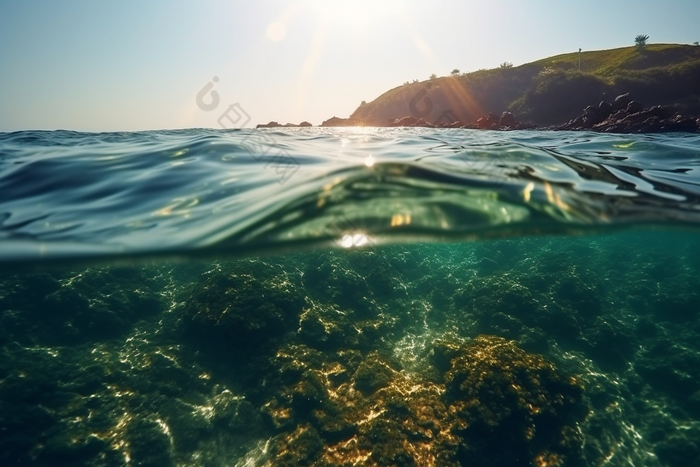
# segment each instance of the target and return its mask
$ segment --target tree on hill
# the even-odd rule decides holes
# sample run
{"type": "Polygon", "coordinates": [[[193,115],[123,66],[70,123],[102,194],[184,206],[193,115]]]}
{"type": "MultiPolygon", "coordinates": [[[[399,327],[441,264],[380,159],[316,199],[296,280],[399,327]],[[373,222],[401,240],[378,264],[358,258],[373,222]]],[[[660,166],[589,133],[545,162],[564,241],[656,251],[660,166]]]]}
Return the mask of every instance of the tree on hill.
{"type": "Polygon", "coordinates": [[[648,35],[637,35],[634,40],[636,46],[641,47],[645,46],[649,37],[648,35]]]}
{"type": "Polygon", "coordinates": [[[700,45],[700,42],[696,41],[693,43],[693,45],[698,46],[700,45]]]}
{"type": "Polygon", "coordinates": [[[451,75],[455,76],[460,74],[460,70],[457,68],[456,68],[451,71],[451,75]]]}
{"type": "Polygon", "coordinates": [[[437,78],[437,75],[434,73],[430,75],[430,79],[433,80],[437,78]]]}
{"type": "Polygon", "coordinates": [[[502,68],[512,68],[513,66],[514,65],[510,62],[506,62],[508,61],[504,62],[499,65],[501,69],[502,68]]]}

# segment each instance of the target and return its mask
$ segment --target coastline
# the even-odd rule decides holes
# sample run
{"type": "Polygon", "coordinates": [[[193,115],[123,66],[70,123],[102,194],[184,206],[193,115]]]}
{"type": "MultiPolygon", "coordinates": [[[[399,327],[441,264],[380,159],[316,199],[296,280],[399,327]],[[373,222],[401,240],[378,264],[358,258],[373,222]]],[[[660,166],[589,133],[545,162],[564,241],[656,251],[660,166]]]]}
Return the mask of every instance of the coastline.
{"type": "MultiPolygon", "coordinates": [[[[411,115],[390,119],[383,124],[370,123],[354,117],[342,118],[334,116],[322,122],[318,127],[356,127],[361,126],[394,127],[454,128],[503,131],[522,130],[573,131],[591,131],[605,133],[638,133],[700,132],[700,117],[684,115],[672,106],[657,106],[646,107],[640,102],[632,99],[629,92],[618,96],[611,102],[603,100],[598,103],[587,106],[580,115],[566,122],[545,126],[530,122],[520,121],[513,113],[506,111],[498,115],[492,112],[479,118],[475,121],[467,122],[450,118],[450,112],[443,112],[441,120],[431,122],[411,115]]],[[[266,124],[258,124],[255,128],[275,128],[308,127],[314,126],[307,121],[297,124],[288,123],[284,125],[272,121],[266,124]]]]}

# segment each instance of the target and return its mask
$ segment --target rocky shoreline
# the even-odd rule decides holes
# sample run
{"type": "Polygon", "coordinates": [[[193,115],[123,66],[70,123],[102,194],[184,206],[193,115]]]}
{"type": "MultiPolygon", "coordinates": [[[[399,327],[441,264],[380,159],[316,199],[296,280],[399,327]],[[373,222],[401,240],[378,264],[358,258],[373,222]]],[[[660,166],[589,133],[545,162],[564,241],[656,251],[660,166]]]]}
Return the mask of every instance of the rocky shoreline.
{"type": "MultiPolygon", "coordinates": [[[[634,100],[626,93],[616,97],[613,102],[602,101],[596,105],[590,105],[583,110],[582,114],[563,124],[543,127],[531,122],[520,122],[512,112],[503,112],[500,116],[492,112],[472,122],[444,119],[438,122],[431,122],[412,116],[404,116],[400,118],[388,120],[384,125],[372,125],[370,126],[393,127],[455,128],[505,131],[518,130],[581,131],[592,131],[606,133],[655,133],[678,132],[700,132],[700,117],[682,115],[673,106],[659,106],[645,107],[641,102],[634,100]]],[[[322,122],[321,127],[342,127],[365,126],[365,122],[356,118],[340,118],[335,116],[322,122]]],[[[266,124],[260,124],[255,128],[302,127],[314,126],[307,121],[297,124],[288,123],[284,125],[272,121],[266,124]]]]}
{"type": "Polygon", "coordinates": [[[627,93],[616,97],[613,102],[602,101],[596,106],[587,106],[581,115],[562,125],[552,128],[556,130],[590,130],[608,133],[650,133],[673,132],[695,132],[700,131],[700,118],[683,116],[670,106],[656,106],[645,108],[642,103],[631,99],[630,95],[627,93]]]}

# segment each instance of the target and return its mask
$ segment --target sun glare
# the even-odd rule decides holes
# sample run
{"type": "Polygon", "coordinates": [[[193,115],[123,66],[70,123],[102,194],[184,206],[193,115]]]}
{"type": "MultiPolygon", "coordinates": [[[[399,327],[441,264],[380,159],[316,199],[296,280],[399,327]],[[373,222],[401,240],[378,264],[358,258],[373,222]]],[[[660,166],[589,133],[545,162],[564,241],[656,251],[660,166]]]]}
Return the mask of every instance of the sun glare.
{"type": "Polygon", "coordinates": [[[280,21],[276,21],[269,24],[266,31],[266,36],[269,40],[273,42],[278,42],[285,38],[286,32],[286,27],[284,23],[280,21]]]}
{"type": "Polygon", "coordinates": [[[374,0],[309,0],[310,7],[319,15],[320,19],[326,22],[337,23],[344,23],[355,26],[375,20],[385,16],[396,10],[399,6],[397,1],[391,0],[380,1],[374,0]]]}

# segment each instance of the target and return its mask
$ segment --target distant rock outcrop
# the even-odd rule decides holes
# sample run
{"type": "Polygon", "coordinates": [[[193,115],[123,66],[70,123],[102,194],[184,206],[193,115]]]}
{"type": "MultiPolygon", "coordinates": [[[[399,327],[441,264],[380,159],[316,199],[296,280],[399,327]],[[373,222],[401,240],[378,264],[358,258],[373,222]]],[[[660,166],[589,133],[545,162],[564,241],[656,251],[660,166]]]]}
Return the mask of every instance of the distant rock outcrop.
{"type": "Polygon", "coordinates": [[[265,124],[259,124],[255,127],[258,128],[274,128],[281,127],[282,125],[275,121],[270,121],[269,123],[265,124]]]}
{"type": "Polygon", "coordinates": [[[275,121],[271,121],[266,124],[258,124],[255,128],[274,128],[283,127],[287,128],[302,127],[312,127],[313,125],[307,121],[304,121],[299,124],[288,123],[283,125],[275,121]]]}
{"type": "Polygon", "coordinates": [[[335,116],[331,118],[322,122],[321,127],[331,127],[354,126],[362,126],[362,122],[358,119],[354,118],[345,118],[347,119],[336,117],[335,116]]]}

